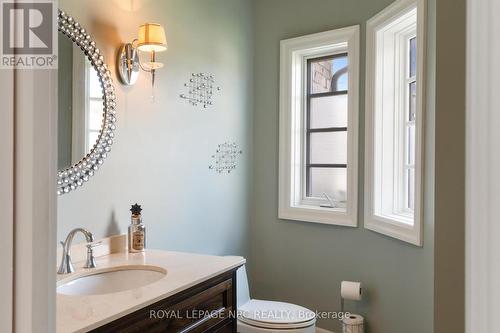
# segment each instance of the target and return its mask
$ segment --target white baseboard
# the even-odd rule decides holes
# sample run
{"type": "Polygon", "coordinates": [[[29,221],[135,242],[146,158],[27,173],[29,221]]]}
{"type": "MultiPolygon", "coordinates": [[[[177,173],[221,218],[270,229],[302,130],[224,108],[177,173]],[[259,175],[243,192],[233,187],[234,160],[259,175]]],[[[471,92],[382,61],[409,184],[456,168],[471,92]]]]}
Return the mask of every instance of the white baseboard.
{"type": "Polygon", "coordinates": [[[321,328],[316,327],[316,333],[335,333],[321,328]]]}

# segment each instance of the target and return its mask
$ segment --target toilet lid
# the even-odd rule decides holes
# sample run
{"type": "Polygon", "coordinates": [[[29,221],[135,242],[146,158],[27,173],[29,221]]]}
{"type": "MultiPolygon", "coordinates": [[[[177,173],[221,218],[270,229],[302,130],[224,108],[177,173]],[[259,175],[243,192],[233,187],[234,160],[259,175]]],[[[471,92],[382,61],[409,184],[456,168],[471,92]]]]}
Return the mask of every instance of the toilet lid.
{"type": "Polygon", "coordinates": [[[281,302],[258,300],[251,300],[239,308],[239,319],[246,323],[254,326],[272,328],[297,328],[310,326],[315,323],[316,318],[315,313],[308,309],[294,304],[281,302]]]}

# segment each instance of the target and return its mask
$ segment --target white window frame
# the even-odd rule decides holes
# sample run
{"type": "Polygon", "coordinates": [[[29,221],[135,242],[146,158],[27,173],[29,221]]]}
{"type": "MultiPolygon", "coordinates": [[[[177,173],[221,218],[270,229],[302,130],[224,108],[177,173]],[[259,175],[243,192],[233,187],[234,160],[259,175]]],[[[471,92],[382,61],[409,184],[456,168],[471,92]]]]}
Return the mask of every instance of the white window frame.
{"type": "Polygon", "coordinates": [[[91,102],[98,102],[103,103],[103,97],[101,94],[99,97],[91,96],[91,86],[91,75],[95,74],[98,78],[98,73],[96,69],[94,69],[90,61],[86,60],[85,64],[86,64],[85,70],[86,84],[85,91],[86,89],[85,114],[85,146],[86,152],[90,152],[96,142],[94,141],[90,141],[90,133],[101,133],[101,127],[95,128],[90,128],[90,114],[91,102]]]}
{"type": "Polygon", "coordinates": [[[89,137],[91,132],[100,132],[100,129],[90,129],[90,105],[92,100],[98,100],[102,101],[102,98],[90,97],[90,79],[91,71],[95,70],[90,62],[86,57],[82,57],[79,48],[74,45],[73,54],[73,78],[79,78],[73,81],[72,100],[72,159],[73,163],[79,160],[91,150],[95,142],[89,142],[89,137]]]}
{"type": "Polygon", "coordinates": [[[91,66],[90,62],[86,57],[82,57],[79,49],[75,44],[73,47],[73,76],[74,80],[73,79],[72,101],[72,162],[74,163],[79,160],[89,152],[88,141],[88,127],[89,93],[89,69],[91,66]]]}
{"type": "Polygon", "coordinates": [[[280,68],[280,121],[279,136],[280,140],[279,163],[279,218],[293,220],[356,227],[357,223],[358,171],[358,123],[359,77],[359,39],[360,29],[358,25],[281,41],[280,68]],[[341,53],[348,53],[348,110],[347,139],[347,200],[346,207],[338,208],[330,208],[320,207],[325,201],[305,198],[305,188],[304,184],[305,174],[305,130],[307,59],[341,53]]]}
{"type": "Polygon", "coordinates": [[[425,0],[399,0],[388,7],[367,22],[366,84],[365,125],[365,211],[364,228],[384,234],[418,246],[422,246],[423,220],[423,175],[425,76],[425,0]],[[416,76],[417,92],[415,128],[415,163],[414,208],[413,212],[403,208],[404,187],[402,183],[406,137],[405,113],[408,112],[408,59],[409,55],[407,41],[417,35],[417,69],[416,76]]]}

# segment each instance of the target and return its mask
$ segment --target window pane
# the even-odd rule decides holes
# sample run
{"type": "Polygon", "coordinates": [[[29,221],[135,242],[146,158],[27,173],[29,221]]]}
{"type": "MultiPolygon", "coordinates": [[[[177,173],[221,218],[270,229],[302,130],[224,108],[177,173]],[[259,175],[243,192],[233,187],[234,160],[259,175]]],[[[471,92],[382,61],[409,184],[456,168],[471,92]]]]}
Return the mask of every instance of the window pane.
{"type": "Polygon", "coordinates": [[[97,141],[99,136],[99,132],[91,131],[89,133],[88,131],[87,153],[93,148],[93,147],[97,141]]]}
{"type": "Polygon", "coordinates": [[[414,202],[415,182],[415,168],[411,168],[406,170],[407,188],[407,208],[411,210],[414,210],[414,202]]]}
{"type": "Polygon", "coordinates": [[[89,66],[89,97],[92,98],[102,98],[103,94],[100,81],[99,80],[96,70],[90,65],[89,66]]]}
{"type": "Polygon", "coordinates": [[[410,72],[410,77],[412,77],[416,75],[417,57],[416,50],[417,44],[416,37],[410,39],[410,67],[409,74],[410,72]]]}
{"type": "Polygon", "coordinates": [[[347,197],[347,168],[310,168],[311,189],[310,196],[313,197],[323,197],[324,192],[336,201],[345,202],[347,197]]]}
{"type": "Polygon", "coordinates": [[[407,127],[407,136],[406,141],[407,145],[406,152],[407,158],[406,163],[409,165],[414,165],[415,161],[415,125],[411,125],[407,127]]]}
{"type": "Polygon", "coordinates": [[[90,103],[88,123],[88,129],[91,130],[100,130],[102,125],[103,115],[103,104],[102,100],[90,100],[89,103],[90,103]]]}
{"type": "Polygon", "coordinates": [[[408,117],[409,117],[408,121],[414,121],[416,116],[416,90],[416,82],[413,82],[409,84],[409,113],[408,117]]]}
{"type": "Polygon", "coordinates": [[[348,66],[348,60],[347,55],[343,57],[339,57],[334,59],[333,61],[334,77],[332,81],[333,83],[333,91],[348,91],[348,72],[347,74],[348,66]]]}
{"type": "Polygon", "coordinates": [[[347,95],[328,96],[324,97],[311,98],[310,105],[310,128],[346,127],[347,127],[347,102],[348,100],[347,95]]]}
{"type": "Polygon", "coordinates": [[[347,70],[348,60],[347,56],[342,56],[329,59],[320,60],[316,61],[312,61],[310,65],[311,77],[311,93],[323,93],[328,92],[343,91],[348,89],[348,77],[347,70]]]}
{"type": "Polygon", "coordinates": [[[332,132],[310,133],[310,163],[315,164],[347,164],[347,131],[342,131],[340,132],[332,132]]]}

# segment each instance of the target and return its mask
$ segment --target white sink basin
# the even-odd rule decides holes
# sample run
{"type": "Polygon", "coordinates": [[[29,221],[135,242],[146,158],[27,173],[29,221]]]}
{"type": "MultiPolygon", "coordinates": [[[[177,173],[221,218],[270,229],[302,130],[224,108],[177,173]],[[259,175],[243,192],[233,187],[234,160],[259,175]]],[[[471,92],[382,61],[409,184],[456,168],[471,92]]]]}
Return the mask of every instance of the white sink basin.
{"type": "Polygon", "coordinates": [[[151,284],[165,277],[167,273],[163,268],[152,266],[123,266],[119,267],[115,267],[102,270],[97,270],[87,275],[80,275],[68,281],[66,280],[59,281],[57,288],[57,293],[68,295],[93,295],[113,293],[137,288],[151,284]]]}

